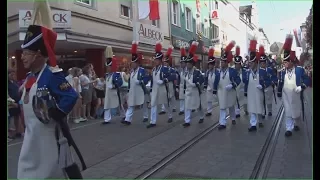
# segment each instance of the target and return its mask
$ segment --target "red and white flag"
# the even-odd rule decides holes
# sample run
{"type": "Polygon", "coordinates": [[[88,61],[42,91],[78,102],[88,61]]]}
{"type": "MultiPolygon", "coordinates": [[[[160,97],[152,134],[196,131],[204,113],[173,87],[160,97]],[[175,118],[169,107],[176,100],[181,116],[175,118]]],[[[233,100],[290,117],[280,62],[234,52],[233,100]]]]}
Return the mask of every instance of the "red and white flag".
{"type": "Polygon", "coordinates": [[[149,19],[152,20],[158,20],[160,19],[159,8],[159,4],[158,0],[138,0],[139,20],[140,19],[146,19],[149,15],[149,19]]]}

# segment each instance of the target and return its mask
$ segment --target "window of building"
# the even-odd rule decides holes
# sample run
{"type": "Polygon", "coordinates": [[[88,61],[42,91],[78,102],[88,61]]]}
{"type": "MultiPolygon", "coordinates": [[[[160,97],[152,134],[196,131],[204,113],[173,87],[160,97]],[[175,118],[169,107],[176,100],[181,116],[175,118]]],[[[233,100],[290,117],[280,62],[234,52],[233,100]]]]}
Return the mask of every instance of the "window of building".
{"type": "Polygon", "coordinates": [[[77,3],[80,3],[85,5],[92,6],[92,0],[76,0],[77,3]]]}
{"type": "Polygon", "coordinates": [[[121,5],[121,16],[123,16],[129,18],[130,18],[130,7],[126,6],[122,4],[121,5]]]}
{"type": "Polygon", "coordinates": [[[152,20],[152,26],[158,27],[159,29],[159,20],[152,20]]]}
{"type": "Polygon", "coordinates": [[[192,12],[190,8],[186,8],[185,10],[186,24],[186,29],[190,31],[192,31],[192,12]]]}
{"type": "Polygon", "coordinates": [[[215,25],[213,25],[213,39],[220,37],[219,36],[219,27],[215,25]]]}
{"type": "Polygon", "coordinates": [[[172,1],[172,24],[179,26],[180,26],[180,6],[178,2],[176,1],[172,1]]]}
{"type": "Polygon", "coordinates": [[[218,10],[218,2],[219,1],[215,0],[215,10],[218,10]]]}

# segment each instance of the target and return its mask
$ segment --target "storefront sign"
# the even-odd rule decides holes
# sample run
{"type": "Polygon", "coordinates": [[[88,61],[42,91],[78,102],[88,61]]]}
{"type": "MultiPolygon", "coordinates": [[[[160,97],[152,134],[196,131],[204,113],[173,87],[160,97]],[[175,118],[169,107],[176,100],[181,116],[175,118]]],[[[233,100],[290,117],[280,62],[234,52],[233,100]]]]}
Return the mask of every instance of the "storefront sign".
{"type": "Polygon", "coordinates": [[[187,50],[190,46],[190,45],[188,41],[183,40],[176,37],[172,36],[172,43],[174,47],[179,49],[181,47],[185,47],[187,50]]]}
{"type": "Polygon", "coordinates": [[[220,39],[218,38],[214,38],[216,39],[212,39],[211,42],[213,45],[221,44],[220,43],[220,39]]]}
{"type": "Polygon", "coordinates": [[[164,36],[160,30],[161,29],[152,26],[148,24],[144,24],[137,22],[137,38],[139,42],[147,44],[155,45],[157,41],[161,41],[161,43],[164,39],[164,36]]]}
{"type": "MultiPolygon", "coordinates": [[[[53,28],[71,28],[71,11],[52,10],[52,16],[53,28]]],[[[31,22],[33,10],[19,10],[19,27],[22,28],[27,28],[31,22]]]]}

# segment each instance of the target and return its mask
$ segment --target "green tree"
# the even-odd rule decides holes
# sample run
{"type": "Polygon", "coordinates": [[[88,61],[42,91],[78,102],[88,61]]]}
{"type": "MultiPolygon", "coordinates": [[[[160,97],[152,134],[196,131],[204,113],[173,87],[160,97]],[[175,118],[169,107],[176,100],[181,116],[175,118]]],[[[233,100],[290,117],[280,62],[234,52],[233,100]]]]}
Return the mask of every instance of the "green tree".
{"type": "Polygon", "coordinates": [[[307,44],[310,45],[308,46],[312,48],[312,33],[313,27],[312,29],[313,19],[313,4],[310,10],[310,12],[306,20],[306,38],[307,44]]]}

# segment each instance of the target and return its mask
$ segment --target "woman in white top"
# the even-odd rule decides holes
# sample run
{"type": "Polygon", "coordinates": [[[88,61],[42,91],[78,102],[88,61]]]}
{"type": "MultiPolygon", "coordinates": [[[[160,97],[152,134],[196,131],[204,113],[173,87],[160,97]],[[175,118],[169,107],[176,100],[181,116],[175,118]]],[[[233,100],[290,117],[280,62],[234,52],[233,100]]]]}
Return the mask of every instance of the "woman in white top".
{"type": "Polygon", "coordinates": [[[91,72],[89,66],[87,66],[83,68],[83,74],[80,76],[79,76],[81,84],[82,92],[81,90],[82,100],[82,105],[83,103],[82,110],[82,117],[85,119],[89,118],[90,119],[95,119],[90,115],[91,109],[92,97],[93,93],[92,91],[93,89],[89,86],[93,86],[91,85],[97,81],[95,80],[90,80],[89,75],[91,72]]]}
{"type": "Polygon", "coordinates": [[[80,117],[81,111],[82,100],[81,91],[81,85],[79,76],[82,74],[82,70],[80,68],[76,68],[76,67],[72,69],[72,76],[73,76],[71,85],[78,94],[78,99],[72,111],[72,116],[74,119],[74,123],[78,123],[84,121],[86,121],[86,119],[80,117]]]}
{"type": "Polygon", "coordinates": [[[104,87],[105,89],[105,79],[102,77],[96,79],[96,83],[94,83],[94,87],[96,92],[97,100],[95,106],[95,115],[96,117],[94,118],[98,118],[98,111],[101,106],[103,106],[105,94],[104,87]]]}

